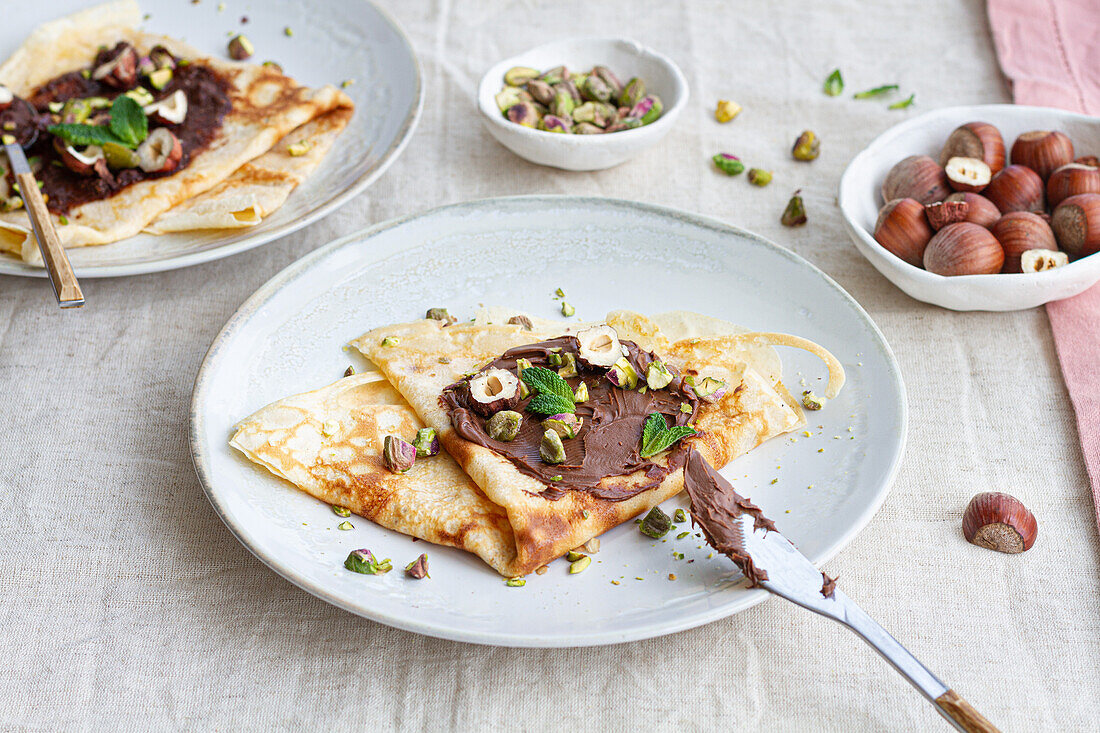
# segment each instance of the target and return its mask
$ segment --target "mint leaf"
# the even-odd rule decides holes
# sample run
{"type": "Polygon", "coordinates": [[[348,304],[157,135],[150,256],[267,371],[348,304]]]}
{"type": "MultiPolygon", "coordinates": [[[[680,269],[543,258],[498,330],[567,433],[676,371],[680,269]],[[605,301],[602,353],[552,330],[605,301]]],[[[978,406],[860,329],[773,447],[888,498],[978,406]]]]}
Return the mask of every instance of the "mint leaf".
{"type": "Polygon", "coordinates": [[[696,433],[695,429],[685,426],[675,426],[671,428],[667,427],[664,416],[659,413],[650,413],[643,428],[641,458],[648,458],[669,448],[678,441],[696,433]]]}
{"type": "Polygon", "coordinates": [[[528,411],[539,414],[550,415],[562,413],[575,413],[575,406],[572,400],[557,395],[545,393],[540,393],[530,400],[526,408],[528,411]]]}
{"type": "Polygon", "coordinates": [[[530,388],[540,393],[556,395],[572,402],[573,392],[566,381],[553,370],[542,367],[530,367],[522,371],[521,378],[530,388]]]}
{"type": "Polygon", "coordinates": [[[642,444],[643,448],[652,442],[654,438],[668,429],[664,416],[659,413],[651,413],[647,418],[644,425],[642,437],[642,444]]]}
{"type": "Polygon", "coordinates": [[[68,145],[75,147],[82,147],[90,145],[102,145],[106,143],[124,144],[106,127],[82,124],[75,124],[69,123],[52,125],[47,128],[48,132],[60,138],[68,145]]]}
{"type": "Polygon", "coordinates": [[[148,135],[148,120],[141,106],[133,99],[124,95],[119,95],[112,104],[110,114],[110,131],[127,146],[133,148],[137,147],[148,135]]]}

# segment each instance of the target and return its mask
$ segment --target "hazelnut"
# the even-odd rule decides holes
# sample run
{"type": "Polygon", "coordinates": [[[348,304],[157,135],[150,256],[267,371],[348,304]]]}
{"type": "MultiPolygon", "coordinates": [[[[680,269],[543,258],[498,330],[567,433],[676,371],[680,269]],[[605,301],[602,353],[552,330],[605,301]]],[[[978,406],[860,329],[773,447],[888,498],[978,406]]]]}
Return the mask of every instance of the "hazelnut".
{"type": "Polygon", "coordinates": [[[1069,261],[1068,255],[1062,251],[1036,250],[1025,251],[1021,256],[1021,272],[1026,273],[1040,272],[1067,265],[1069,261]]]}
{"type": "Polygon", "coordinates": [[[81,150],[66,144],[59,138],[54,138],[54,147],[66,168],[82,176],[92,176],[95,172],[94,168],[97,161],[104,158],[104,151],[100,146],[90,145],[81,150]]]}
{"type": "Polygon", "coordinates": [[[511,371],[498,368],[492,368],[471,376],[464,385],[468,395],[468,407],[478,414],[486,417],[502,410],[511,410],[520,400],[519,379],[511,371]]]}
{"type": "Polygon", "coordinates": [[[990,168],[991,174],[995,174],[1005,166],[1005,147],[1003,138],[999,130],[988,122],[970,122],[955,129],[945,143],[940,156],[940,164],[946,166],[948,159],[955,157],[975,158],[983,161],[990,168]]]}
{"type": "Polygon", "coordinates": [[[1034,213],[1019,211],[1006,214],[988,230],[996,238],[1003,248],[1005,256],[1002,272],[1009,273],[1021,273],[1021,255],[1028,250],[1058,250],[1053,231],[1047,222],[1034,213]]]}
{"type": "Polygon", "coordinates": [[[983,191],[983,195],[991,201],[1003,213],[1014,211],[1042,211],[1044,207],[1044,191],[1043,180],[1034,170],[1021,165],[1013,164],[1007,166],[995,175],[983,191]]]}
{"type": "Polygon", "coordinates": [[[926,270],[944,276],[991,274],[999,272],[1004,263],[1004,250],[994,236],[987,230],[975,224],[969,223],[954,223],[946,226],[934,235],[924,250],[923,263],[926,270]]]}
{"type": "Polygon", "coordinates": [[[884,202],[888,202],[899,198],[914,198],[923,205],[943,200],[951,191],[946,173],[931,157],[915,155],[906,158],[896,164],[887,175],[881,190],[884,202]]]}
{"type": "Polygon", "coordinates": [[[1033,514],[1016,498],[1001,492],[983,492],[973,497],[964,512],[962,526],[964,536],[968,542],[989,549],[1011,554],[1021,553],[1033,547],[1037,534],[1037,523],[1033,514]]]}
{"type": "Polygon", "coordinates": [[[1078,163],[1070,163],[1055,170],[1047,180],[1047,204],[1054,209],[1063,200],[1071,196],[1083,193],[1100,193],[1100,168],[1078,163]]]}
{"type": "Polygon", "coordinates": [[[1073,162],[1094,167],[1100,167],[1100,158],[1093,155],[1087,155],[1076,158],[1073,162]]]}
{"type": "Polygon", "coordinates": [[[968,206],[965,221],[983,226],[987,228],[1000,219],[1001,213],[997,206],[984,196],[979,194],[967,192],[959,192],[949,195],[944,202],[965,202],[968,206]]]}
{"type": "Polygon", "coordinates": [[[970,206],[966,201],[956,201],[946,200],[942,202],[938,202],[925,206],[925,214],[933,230],[937,231],[948,224],[966,221],[970,206]]]}
{"type": "Polygon", "coordinates": [[[1051,226],[1060,249],[1066,252],[1070,257],[1077,258],[1090,255],[1100,250],[1100,193],[1084,193],[1067,198],[1058,205],[1052,216],[1051,226]]]}
{"type": "Polygon", "coordinates": [[[899,258],[917,267],[921,267],[925,248],[934,233],[926,218],[922,204],[913,198],[900,198],[888,202],[880,211],[874,230],[874,238],[884,248],[899,258]]]}
{"type": "Polygon", "coordinates": [[[992,175],[990,167],[980,159],[963,157],[952,157],[944,168],[951,188],[956,191],[971,192],[980,192],[990,182],[992,175]]]}
{"type": "Polygon", "coordinates": [[[131,44],[119,43],[117,52],[112,59],[101,64],[92,71],[91,78],[117,89],[130,89],[136,84],[138,73],[137,69],[139,60],[135,49],[131,44]]]}
{"type": "Polygon", "coordinates": [[[1072,142],[1068,136],[1059,131],[1032,131],[1021,134],[1014,143],[1011,150],[1011,162],[1016,165],[1022,165],[1031,169],[1045,181],[1055,169],[1074,161],[1074,150],[1072,142]]]}
{"type": "Polygon", "coordinates": [[[141,170],[152,173],[163,173],[175,170],[182,158],[182,146],[180,140],[166,128],[155,128],[137,149],[141,170]]]}
{"type": "Polygon", "coordinates": [[[610,368],[622,357],[622,348],[616,332],[611,326],[601,325],[581,330],[576,334],[579,344],[577,357],[582,365],[592,368],[610,368]]]}

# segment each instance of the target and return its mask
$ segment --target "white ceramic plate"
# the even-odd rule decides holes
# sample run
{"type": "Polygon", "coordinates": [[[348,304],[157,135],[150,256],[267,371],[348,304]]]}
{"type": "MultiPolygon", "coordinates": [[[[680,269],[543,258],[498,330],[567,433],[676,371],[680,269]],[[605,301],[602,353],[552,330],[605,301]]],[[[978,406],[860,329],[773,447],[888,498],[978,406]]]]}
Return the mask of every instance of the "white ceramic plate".
{"type": "Polygon", "coordinates": [[[606,169],[622,163],[656,144],[670,131],[689,98],[689,88],[683,73],[668,57],[633,40],[621,38],[575,38],[551,42],[499,62],[489,69],[478,84],[478,105],[489,133],[499,142],[517,155],[537,164],[578,171],[606,169]],[[553,133],[526,127],[510,122],[501,115],[494,97],[504,85],[503,78],[506,71],[516,65],[545,70],[564,65],[572,71],[588,70],[596,65],[606,66],[625,83],[632,77],[643,78],[649,93],[657,95],[662,101],[664,112],[656,121],[643,127],[609,134],[583,135],[553,133]]]}
{"type": "Polygon", "coordinates": [[[1010,105],[982,105],[939,109],[908,120],[887,130],[852,160],[841,179],[839,191],[839,204],[853,242],[874,267],[913,298],[955,310],[1009,311],[1029,308],[1078,294],[1100,280],[1100,257],[1094,256],[1083,258],[1064,267],[1040,273],[943,277],[913,266],[892,255],[875,242],[872,235],[881,201],[880,187],[889,170],[904,157],[915,154],[927,154],[937,159],[947,137],[957,126],[973,121],[986,121],[1000,128],[1008,149],[1020,133],[1041,129],[1064,131],[1070,136],[1079,155],[1100,152],[1100,119],[1056,109],[1010,105]]]}
{"type": "MultiPolygon", "coordinates": [[[[78,277],[111,277],[175,269],[225,257],[282,237],[324,216],[369,186],[398,156],[413,133],[422,105],[419,69],[411,46],[394,21],[368,1],[335,3],[324,0],[228,0],[219,13],[217,0],[206,0],[196,5],[184,0],[138,0],[149,16],[143,28],[182,39],[211,55],[225,56],[229,30],[246,34],[256,47],[254,61],[275,60],[292,77],[307,85],[339,84],[351,78],[355,82],[344,90],[356,103],[355,115],[321,165],[275,212],[256,227],[236,230],[208,230],[156,236],[143,234],[110,245],[69,249],[69,256],[78,277]],[[294,35],[284,35],[286,26],[294,35]]],[[[46,3],[18,3],[5,8],[4,22],[0,24],[0,57],[7,58],[38,24],[94,4],[96,0],[52,0],[46,3]]],[[[0,255],[0,273],[44,277],[46,271],[0,255]]]]}
{"type": "MultiPolygon", "coordinates": [[[[238,539],[279,574],[326,601],[368,618],[415,632],[463,641],[514,646],[573,646],[613,643],[670,633],[730,615],[765,599],[766,591],[746,589],[733,564],[721,556],[712,558],[700,539],[653,541],[640,534],[632,521],[605,534],[590,569],[571,577],[565,562],[555,561],[546,575],[530,575],[524,588],[512,588],[473,555],[419,542],[353,517],[354,531],[336,531],[340,519],[325,505],[247,461],[226,444],[234,423],[272,400],[334,382],[359,357],[341,347],[368,328],[418,318],[431,306],[447,306],[454,315],[471,316],[479,303],[508,305],[550,318],[559,312],[552,291],[562,286],[580,318],[597,319],[616,307],[648,312],[682,308],[731,319],[756,329],[783,331],[810,337],[832,350],[848,370],[848,383],[839,397],[809,419],[812,436],[779,437],[724,470],[740,491],[753,497],[813,562],[821,563],[835,554],[868,522],[886,496],[902,454],[907,426],[905,394],[898,368],[881,334],[860,306],[834,282],[803,259],[757,236],[712,220],[648,205],[599,198],[517,197],[454,205],[351,235],[311,253],[260,288],[236,313],[215,340],[197,376],[191,411],[191,447],[198,474],[212,505],[238,539]],[[349,550],[364,547],[393,560],[396,571],[380,577],[356,575],[341,567],[349,550]],[[423,551],[430,556],[431,580],[412,581],[400,569],[423,551]]],[[[823,388],[824,366],[806,353],[783,348],[786,380],[797,390],[801,373],[814,388],[823,388]]],[[[678,498],[665,503],[669,511],[685,503],[678,498]]]]}

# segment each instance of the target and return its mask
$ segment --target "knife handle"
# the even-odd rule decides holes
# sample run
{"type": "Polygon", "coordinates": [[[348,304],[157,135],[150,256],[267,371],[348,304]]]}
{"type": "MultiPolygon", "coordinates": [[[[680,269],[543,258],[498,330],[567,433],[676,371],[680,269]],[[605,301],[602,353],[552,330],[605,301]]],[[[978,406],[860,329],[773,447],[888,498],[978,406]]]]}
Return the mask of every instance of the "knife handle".
{"type": "Polygon", "coordinates": [[[935,699],[935,704],[949,717],[969,733],[999,733],[998,729],[952,689],[948,689],[945,693],[935,699]]]}
{"type": "Polygon", "coordinates": [[[35,233],[43,259],[59,304],[63,308],[84,306],[84,296],[57,233],[36,180],[32,173],[21,173],[16,176],[20,193],[23,199],[35,233]]]}

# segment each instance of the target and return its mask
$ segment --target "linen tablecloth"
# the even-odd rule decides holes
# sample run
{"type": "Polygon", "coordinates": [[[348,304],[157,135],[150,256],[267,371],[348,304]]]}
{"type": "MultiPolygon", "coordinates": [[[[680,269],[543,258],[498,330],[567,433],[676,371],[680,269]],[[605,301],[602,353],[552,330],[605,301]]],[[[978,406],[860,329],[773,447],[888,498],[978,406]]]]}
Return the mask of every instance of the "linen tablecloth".
{"type": "Polygon", "coordinates": [[[0,728],[30,730],[293,729],[380,730],[598,729],[603,730],[945,730],[934,710],[847,630],[775,598],[731,618],[671,636],[613,647],[567,650],[511,650],[439,641],[384,627],[329,606],[277,577],[234,540],[206,502],[192,469],[186,438],[191,385],[205,350],[227,318],[252,291],[290,262],[333,238],[390,218],[469,198],[520,193],[608,195],[670,205],[721,218],[771,238],[822,267],[866,307],[894,348],[907,382],[912,420],[907,455],[893,491],[873,522],[826,568],[865,609],[1003,730],[1094,730],[1100,693],[1100,545],[1073,420],[1043,312],[955,313],[911,300],[874,271],[847,240],[834,200],[838,178],[851,156],[893,123],[937,106],[1008,101],[980,2],[671,2],[594,3],[575,0],[464,3],[390,0],[385,5],[407,31],[423,63],[425,115],[405,154],[368,192],[305,231],[230,259],[171,273],[83,283],[89,306],[79,312],[58,312],[45,282],[0,276],[0,544],[0,728]],[[691,84],[692,102],[667,140],[636,160],[611,171],[578,175],[532,166],[502,149],[483,131],[474,107],[474,84],[493,61],[549,39],[579,34],[623,34],[660,49],[679,62],[691,84]],[[1025,556],[1004,556],[966,544],[959,529],[961,511],[972,494],[994,488],[1023,498],[1040,520],[1039,541],[1025,556]],[[722,150],[775,170],[775,182],[762,190],[712,172],[707,159],[722,150]],[[911,111],[887,111],[885,101],[852,101],[850,92],[894,81],[918,97],[911,111]],[[802,129],[815,130],[823,140],[821,158],[809,165],[790,160],[789,146],[802,129]],[[795,231],[779,226],[779,214],[794,188],[803,188],[810,223],[795,231]],[[718,126],[711,115],[717,98],[732,98],[745,108],[733,123],[718,126]],[[838,65],[848,83],[844,97],[825,97],[821,82],[838,65]]]}

